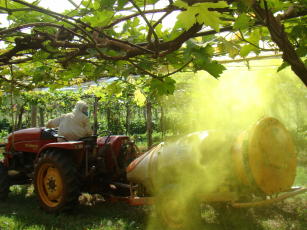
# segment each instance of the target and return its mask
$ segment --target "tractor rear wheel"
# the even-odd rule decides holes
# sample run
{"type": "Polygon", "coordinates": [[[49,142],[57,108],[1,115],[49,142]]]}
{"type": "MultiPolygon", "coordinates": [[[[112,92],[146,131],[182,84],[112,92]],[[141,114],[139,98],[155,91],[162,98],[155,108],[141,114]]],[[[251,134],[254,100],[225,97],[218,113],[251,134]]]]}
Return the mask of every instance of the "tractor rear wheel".
{"type": "Polygon", "coordinates": [[[49,150],[40,157],[37,164],[36,164],[34,176],[34,182],[35,190],[38,196],[39,201],[41,206],[45,211],[54,213],[71,210],[78,204],[78,197],[80,193],[80,188],[77,175],[77,171],[75,166],[71,158],[64,151],[58,150],[49,150]]]}
{"type": "Polygon", "coordinates": [[[0,199],[1,201],[5,200],[8,196],[10,184],[9,179],[8,172],[6,167],[1,161],[0,163],[0,199]]]}

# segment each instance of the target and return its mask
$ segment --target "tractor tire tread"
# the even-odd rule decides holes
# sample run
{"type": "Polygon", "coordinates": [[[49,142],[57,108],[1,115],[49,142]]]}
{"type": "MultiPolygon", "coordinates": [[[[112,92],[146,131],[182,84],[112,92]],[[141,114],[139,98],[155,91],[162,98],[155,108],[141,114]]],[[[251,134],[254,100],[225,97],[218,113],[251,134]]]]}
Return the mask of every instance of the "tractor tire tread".
{"type": "Polygon", "coordinates": [[[52,208],[45,205],[39,198],[41,206],[44,210],[48,212],[53,213],[67,212],[72,210],[78,203],[78,198],[80,194],[80,188],[76,168],[72,161],[66,153],[60,150],[49,150],[44,153],[39,159],[37,163],[35,168],[42,162],[46,161],[50,161],[54,162],[57,166],[62,176],[63,181],[66,185],[65,187],[66,189],[63,200],[56,208],[52,208]]]}
{"type": "Polygon", "coordinates": [[[7,199],[9,191],[10,183],[8,174],[7,169],[3,163],[1,161],[0,163],[0,200],[3,201],[7,199]]]}

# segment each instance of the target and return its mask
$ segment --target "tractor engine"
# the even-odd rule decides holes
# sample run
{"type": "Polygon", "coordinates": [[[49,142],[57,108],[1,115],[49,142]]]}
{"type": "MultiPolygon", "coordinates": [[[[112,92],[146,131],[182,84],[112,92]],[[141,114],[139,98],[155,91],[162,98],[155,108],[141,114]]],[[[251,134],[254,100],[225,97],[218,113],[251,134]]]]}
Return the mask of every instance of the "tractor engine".
{"type": "Polygon", "coordinates": [[[129,195],[129,188],[126,173],[126,167],[140,154],[135,144],[131,141],[129,137],[121,135],[114,136],[110,136],[100,137],[96,139],[96,137],[91,137],[81,140],[85,142],[84,150],[85,148],[83,162],[81,165],[81,169],[84,173],[81,179],[84,181],[83,185],[84,191],[92,193],[102,193],[106,195],[114,193],[112,192],[129,195]]]}

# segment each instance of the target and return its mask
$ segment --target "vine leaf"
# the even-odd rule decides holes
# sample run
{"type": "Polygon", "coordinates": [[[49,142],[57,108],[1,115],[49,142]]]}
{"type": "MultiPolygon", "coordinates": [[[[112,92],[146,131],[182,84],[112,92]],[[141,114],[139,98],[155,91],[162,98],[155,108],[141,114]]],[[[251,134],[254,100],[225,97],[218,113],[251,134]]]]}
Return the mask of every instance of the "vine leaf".
{"type": "Polygon", "coordinates": [[[121,86],[119,81],[114,81],[116,82],[113,82],[106,87],[108,88],[106,88],[108,93],[110,94],[108,95],[115,95],[116,97],[120,97],[122,94],[123,89],[122,86],[121,86]]]}
{"type": "Polygon", "coordinates": [[[192,13],[187,11],[181,13],[177,16],[177,20],[182,24],[183,28],[187,30],[193,26],[196,22],[196,19],[194,18],[194,14],[190,14],[192,13]]]}
{"type": "Polygon", "coordinates": [[[258,50],[259,52],[258,48],[257,48],[254,46],[249,44],[244,46],[243,46],[240,51],[240,56],[245,57],[250,53],[250,52],[255,51],[255,54],[258,50]]]}
{"type": "Polygon", "coordinates": [[[209,26],[214,29],[214,30],[219,31],[219,25],[223,23],[222,22],[220,18],[221,14],[219,12],[213,11],[209,11],[209,8],[222,8],[227,7],[227,3],[225,2],[209,3],[198,3],[191,6],[189,6],[181,1],[176,1],[175,4],[176,6],[181,7],[186,9],[186,11],[180,13],[177,17],[177,18],[186,30],[193,26],[196,23],[203,24],[209,26]]]}
{"type": "Polygon", "coordinates": [[[85,16],[82,20],[85,22],[90,24],[91,26],[95,27],[102,26],[100,27],[107,25],[111,20],[114,14],[114,12],[106,10],[101,10],[103,11],[95,11],[93,14],[93,16],[85,16]]]}
{"type": "Polygon", "coordinates": [[[146,98],[144,94],[142,93],[140,89],[137,89],[134,93],[134,101],[135,101],[137,105],[141,107],[145,105],[146,98]]]}
{"type": "Polygon", "coordinates": [[[162,79],[164,80],[155,79],[157,78],[152,78],[150,84],[151,90],[155,92],[159,95],[168,95],[173,94],[173,93],[175,90],[175,83],[177,82],[170,77],[166,77],[162,79]]]}
{"type": "Polygon", "coordinates": [[[48,53],[44,51],[41,50],[39,51],[34,54],[33,53],[32,59],[33,57],[33,61],[38,61],[43,60],[49,56],[49,53],[48,53]]]}
{"type": "Polygon", "coordinates": [[[195,72],[199,70],[204,70],[216,78],[220,77],[221,73],[225,70],[225,67],[217,62],[217,61],[212,60],[212,57],[214,50],[210,45],[204,46],[206,47],[200,46],[199,46],[191,41],[187,42],[187,48],[185,54],[186,58],[193,58],[193,69],[195,72]]]}
{"type": "Polygon", "coordinates": [[[226,38],[221,37],[217,39],[221,42],[218,45],[218,51],[222,53],[227,52],[231,58],[235,58],[239,54],[241,47],[239,45],[225,39],[226,38]]]}
{"type": "Polygon", "coordinates": [[[250,20],[251,18],[245,14],[241,14],[236,20],[233,26],[234,29],[245,29],[249,27],[251,23],[250,20]]]}
{"type": "Polygon", "coordinates": [[[128,2],[128,0],[118,0],[118,4],[117,2],[118,6],[118,10],[123,9],[123,8],[128,2]]]}

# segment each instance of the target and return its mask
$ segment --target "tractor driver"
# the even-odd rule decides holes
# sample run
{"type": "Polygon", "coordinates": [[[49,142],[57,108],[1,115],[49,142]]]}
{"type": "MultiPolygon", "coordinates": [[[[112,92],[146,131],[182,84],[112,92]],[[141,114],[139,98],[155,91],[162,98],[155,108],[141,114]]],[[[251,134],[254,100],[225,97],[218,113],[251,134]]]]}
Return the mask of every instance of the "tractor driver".
{"type": "Polygon", "coordinates": [[[70,113],[65,114],[61,116],[51,120],[49,120],[46,126],[48,128],[57,128],[58,126],[58,134],[59,136],[63,136],[68,140],[79,140],[79,139],[84,137],[91,136],[92,134],[92,129],[91,129],[89,120],[88,115],[88,108],[87,104],[83,101],[78,101],[75,106],[74,110],[70,113]]]}

